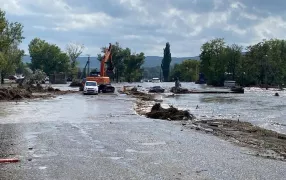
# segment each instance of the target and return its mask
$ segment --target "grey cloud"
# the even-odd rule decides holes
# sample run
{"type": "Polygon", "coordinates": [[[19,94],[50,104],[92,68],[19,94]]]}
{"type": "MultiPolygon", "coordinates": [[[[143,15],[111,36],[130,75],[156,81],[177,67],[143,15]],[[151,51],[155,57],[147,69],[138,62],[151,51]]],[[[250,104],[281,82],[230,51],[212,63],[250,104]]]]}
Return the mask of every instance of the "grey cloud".
{"type": "Polygon", "coordinates": [[[119,41],[122,46],[128,47],[137,52],[142,51],[149,55],[162,55],[164,46],[167,41],[171,43],[171,48],[173,56],[194,56],[199,54],[201,45],[208,40],[217,37],[223,37],[229,43],[237,43],[245,45],[253,43],[262,38],[273,37],[283,37],[283,33],[286,29],[286,23],[284,9],[286,1],[279,1],[255,0],[95,0],[84,0],[80,1],[76,0],[49,0],[35,1],[31,0],[19,1],[17,6],[8,2],[11,1],[0,0],[0,4],[4,4],[4,10],[7,11],[7,17],[12,21],[18,21],[24,24],[24,34],[26,38],[21,47],[25,49],[32,38],[37,37],[43,38],[52,43],[56,43],[63,48],[68,42],[75,41],[85,44],[87,48],[85,53],[95,55],[100,52],[99,46],[107,46],[109,42],[114,42],[119,41]],[[264,33],[271,30],[277,34],[270,34],[264,33]],[[275,23],[271,22],[275,19],[275,23]],[[22,11],[15,11],[17,9],[22,11]]]}
{"type": "Polygon", "coordinates": [[[273,1],[269,0],[239,0],[243,3],[248,7],[253,9],[253,8],[257,10],[257,12],[262,12],[266,13],[275,14],[285,13],[285,11],[286,1],[282,0],[277,0],[273,1]]]}

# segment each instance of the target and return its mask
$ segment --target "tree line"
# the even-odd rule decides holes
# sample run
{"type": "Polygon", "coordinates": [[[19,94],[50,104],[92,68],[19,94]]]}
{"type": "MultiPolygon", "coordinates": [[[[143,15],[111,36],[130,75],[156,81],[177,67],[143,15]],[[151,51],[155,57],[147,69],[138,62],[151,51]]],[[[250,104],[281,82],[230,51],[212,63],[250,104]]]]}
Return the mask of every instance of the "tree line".
{"type": "Polygon", "coordinates": [[[22,34],[23,34],[23,25],[17,22],[10,22],[6,19],[5,12],[0,10],[0,68],[1,84],[5,83],[4,82],[4,77],[15,70],[19,65],[21,62],[23,54],[24,56],[24,51],[18,48],[20,44],[24,38],[22,34]]]}
{"type": "MultiPolygon", "coordinates": [[[[39,69],[43,70],[46,74],[50,74],[62,72],[75,79],[82,77],[81,73],[88,75],[85,69],[81,70],[78,66],[77,58],[82,54],[84,47],[83,45],[76,43],[72,43],[68,44],[66,48],[66,52],[61,51],[59,47],[53,44],[50,44],[45,41],[38,38],[35,38],[30,42],[29,47],[29,51],[31,58],[31,64],[29,65],[33,71],[39,69]]],[[[108,75],[115,81],[137,81],[141,79],[143,70],[141,67],[143,65],[145,57],[144,58],[144,53],[132,53],[130,48],[122,48],[117,41],[112,47],[111,51],[112,53],[112,59],[107,62],[105,66],[113,66],[114,68],[113,73],[108,75]]],[[[102,47],[101,50],[102,54],[98,54],[97,60],[101,61],[105,51],[107,47],[102,47]]],[[[98,71],[98,69],[95,69],[91,71],[98,71]]]]}
{"type": "Polygon", "coordinates": [[[144,71],[144,77],[150,77],[150,75],[158,75],[162,70],[163,81],[172,81],[177,78],[187,82],[199,80],[199,73],[203,74],[207,80],[207,84],[217,86],[223,86],[225,80],[234,80],[239,84],[245,86],[283,86],[286,82],[286,41],[278,39],[263,40],[260,42],[249,46],[244,49],[241,45],[235,44],[227,45],[223,38],[217,38],[204,43],[201,47],[200,60],[186,60],[181,63],[170,66],[171,60],[170,44],[166,42],[166,46],[163,50],[164,56],[162,60],[161,68],[156,67],[152,68],[146,68],[144,71]]]}
{"type": "Polygon", "coordinates": [[[223,85],[224,80],[236,80],[239,84],[247,86],[256,85],[266,86],[271,85],[283,85],[286,81],[286,44],[285,40],[274,39],[264,40],[256,44],[248,46],[243,53],[243,47],[236,44],[226,45],[225,41],[221,38],[217,38],[204,43],[201,48],[200,61],[200,71],[205,74],[208,84],[215,85],[223,85]]]}

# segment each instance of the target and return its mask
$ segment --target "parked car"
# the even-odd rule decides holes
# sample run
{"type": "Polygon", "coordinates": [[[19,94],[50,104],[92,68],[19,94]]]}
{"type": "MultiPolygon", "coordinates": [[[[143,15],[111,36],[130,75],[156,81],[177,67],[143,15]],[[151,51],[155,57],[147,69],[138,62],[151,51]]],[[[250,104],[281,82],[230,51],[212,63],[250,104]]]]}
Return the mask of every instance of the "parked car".
{"type": "Polygon", "coordinates": [[[16,76],[12,75],[11,75],[7,78],[10,80],[16,80],[18,78],[16,76]]]}
{"type": "Polygon", "coordinates": [[[150,88],[149,91],[149,92],[154,93],[164,93],[165,89],[164,89],[160,86],[154,86],[150,88]]]}
{"type": "Polygon", "coordinates": [[[102,84],[100,85],[99,86],[99,90],[103,93],[114,93],[115,89],[111,84],[102,84]]]}
{"type": "Polygon", "coordinates": [[[98,92],[98,87],[97,82],[93,81],[86,81],[84,85],[83,92],[83,94],[96,94],[97,96],[98,92]]]}

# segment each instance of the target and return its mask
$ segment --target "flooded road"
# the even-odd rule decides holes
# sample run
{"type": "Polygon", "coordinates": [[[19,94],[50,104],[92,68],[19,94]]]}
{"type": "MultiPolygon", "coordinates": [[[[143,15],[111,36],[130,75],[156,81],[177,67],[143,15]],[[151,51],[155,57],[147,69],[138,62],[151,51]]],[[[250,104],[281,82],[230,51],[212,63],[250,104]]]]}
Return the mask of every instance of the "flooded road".
{"type": "Polygon", "coordinates": [[[0,103],[0,127],[1,157],[17,157],[22,161],[12,164],[0,164],[0,179],[23,179],[27,180],[56,179],[66,180],[73,179],[184,179],[263,179],[284,179],[286,175],[286,162],[264,159],[250,155],[248,149],[238,147],[211,135],[203,134],[194,130],[182,129],[179,123],[159,120],[152,120],[136,115],[133,109],[133,100],[123,95],[112,95],[86,96],[79,94],[70,94],[52,99],[17,102],[0,103]]]}
{"type": "MultiPolygon", "coordinates": [[[[228,119],[246,121],[267,129],[269,129],[286,134],[286,91],[279,91],[272,89],[268,90],[257,88],[245,88],[245,94],[192,94],[178,95],[173,98],[163,98],[165,104],[171,104],[178,108],[187,109],[199,119],[228,119]],[[280,96],[275,98],[274,94],[278,92],[280,96]]],[[[143,89],[156,85],[159,85],[163,87],[168,91],[175,83],[138,83],[137,85],[141,85],[143,89]]],[[[182,87],[190,89],[215,90],[213,88],[203,85],[199,85],[192,83],[182,83],[182,87]]],[[[216,89],[223,90],[220,88],[214,88],[216,89]]]]}

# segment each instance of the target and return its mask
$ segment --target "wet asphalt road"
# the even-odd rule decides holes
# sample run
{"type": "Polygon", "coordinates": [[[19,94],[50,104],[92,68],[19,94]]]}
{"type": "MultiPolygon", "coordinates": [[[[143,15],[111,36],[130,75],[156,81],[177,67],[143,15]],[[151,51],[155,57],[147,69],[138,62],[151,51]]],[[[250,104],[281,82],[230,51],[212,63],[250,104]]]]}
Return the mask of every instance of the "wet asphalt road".
{"type": "Polygon", "coordinates": [[[18,180],[23,179],[27,180],[58,179],[62,180],[79,179],[100,179],[104,180],[111,179],[117,180],[124,179],[146,179],[150,180],[165,179],[184,179],[188,180],[195,179],[273,179],[286,179],[286,162],[265,159],[247,154],[249,150],[235,146],[214,136],[203,134],[194,130],[185,130],[181,131],[182,127],[178,123],[158,120],[146,119],[135,114],[132,108],[133,104],[132,100],[124,96],[101,95],[97,96],[83,96],[79,93],[57,97],[56,99],[48,100],[21,102],[15,106],[15,102],[7,103],[0,103],[0,113],[1,157],[19,157],[22,162],[9,164],[0,164],[0,179],[18,180]]]}

